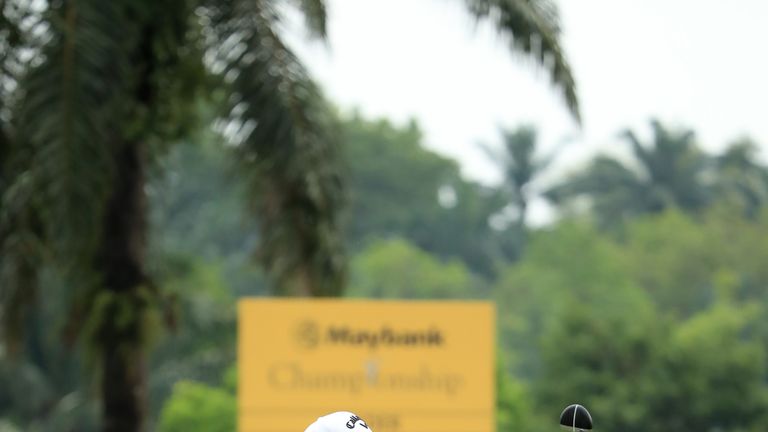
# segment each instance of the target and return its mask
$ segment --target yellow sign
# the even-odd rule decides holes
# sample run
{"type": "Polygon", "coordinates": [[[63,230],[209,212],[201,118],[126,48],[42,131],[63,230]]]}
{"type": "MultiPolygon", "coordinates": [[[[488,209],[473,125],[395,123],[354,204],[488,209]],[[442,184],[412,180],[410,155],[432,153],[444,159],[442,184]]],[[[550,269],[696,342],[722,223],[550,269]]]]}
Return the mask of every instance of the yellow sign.
{"type": "Polygon", "coordinates": [[[351,411],[362,417],[375,432],[493,432],[495,428],[495,311],[491,302],[430,302],[333,300],[249,299],[239,303],[239,432],[301,432],[318,417],[336,411],[351,411]]]}

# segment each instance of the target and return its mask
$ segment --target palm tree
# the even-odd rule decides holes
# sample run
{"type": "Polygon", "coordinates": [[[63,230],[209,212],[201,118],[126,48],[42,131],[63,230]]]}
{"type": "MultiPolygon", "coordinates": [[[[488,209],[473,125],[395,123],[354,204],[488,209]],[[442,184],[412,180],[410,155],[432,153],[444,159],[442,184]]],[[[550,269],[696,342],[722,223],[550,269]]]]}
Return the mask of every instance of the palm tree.
{"type": "MultiPolygon", "coordinates": [[[[280,295],[336,296],[343,289],[345,264],[338,220],[342,191],[330,118],[320,92],[278,31],[287,6],[276,0],[54,0],[47,2],[0,0],[0,47],[3,54],[0,81],[0,164],[2,171],[0,214],[0,284],[5,338],[12,341],[20,336],[25,308],[44,292],[37,275],[42,267],[59,273],[71,305],[66,333],[86,340],[99,362],[104,432],[140,431],[144,429],[147,339],[163,298],[146,269],[146,200],[144,188],[148,169],[165,148],[190,133],[200,118],[193,102],[208,94],[208,103],[222,107],[217,123],[231,144],[221,147],[237,153],[242,175],[248,177],[254,212],[260,227],[260,260],[280,295]]],[[[465,0],[469,10],[478,20],[492,20],[500,32],[510,37],[512,48],[530,55],[550,70],[553,81],[563,90],[566,103],[578,119],[578,107],[572,75],[559,43],[560,30],[555,7],[547,0],[465,0]]],[[[323,0],[295,0],[289,3],[303,14],[311,37],[325,38],[326,10],[323,0]]]]}
{"type": "Polygon", "coordinates": [[[715,191],[719,198],[729,202],[733,202],[744,210],[745,216],[752,218],[758,215],[759,211],[768,203],[768,169],[757,160],[756,154],[758,147],[755,142],[747,138],[744,138],[731,143],[722,154],[714,158],[714,166],[716,174],[715,191]]]}
{"type": "Polygon", "coordinates": [[[531,196],[531,183],[553,162],[555,154],[544,157],[536,156],[537,135],[536,130],[530,126],[522,126],[515,130],[502,130],[503,150],[498,150],[487,146],[483,146],[490,159],[496,164],[503,174],[503,181],[500,192],[505,195],[506,201],[516,208],[517,217],[514,225],[512,242],[508,246],[507,254],[511,259],[519,256],[525,246],[528,206],[531,196]]]}
{"type": "Polygon", "coordinates": [[[536,156],[537,132],[532,126],[522,126],[513,131],[507,130],[501,130],[504,148],[502,152],[484,145],[486,153],[503,173],[503,187],[510,201],[519,211],[518,225],[523,228],[526,224],[528,204],[530,200],[530,186],[533,180],[554,161],[554,154],[544,157],[536,156]]]}
{"type": "Polygon", "coordinates": [[[654,140],[649,144],[643,144],[632,131],[622,133],[631,146],[633,159],[630,165],[617,159],[605,156],[596,157],[586,170],[577,174],[546,192],[545,196],[557,204],[564,204],[580,197],[587,197],[600,224],[604,226],[614,225],[639,214],[656,213],[672,207],[693,211],[700,209],[708,203],[710,193],[704,177],[708,162],[697,146],[692,131],[674,131],[666,128],[655,119],[651,123],[654,140]]]}

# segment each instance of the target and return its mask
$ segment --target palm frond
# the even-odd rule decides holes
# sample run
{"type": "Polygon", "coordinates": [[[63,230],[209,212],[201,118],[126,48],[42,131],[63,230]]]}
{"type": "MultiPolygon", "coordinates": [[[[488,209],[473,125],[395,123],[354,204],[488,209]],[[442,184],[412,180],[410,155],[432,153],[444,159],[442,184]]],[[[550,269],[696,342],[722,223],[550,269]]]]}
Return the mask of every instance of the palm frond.
{"type": "Polygon", "coordinates": [[[41,47],[44,43],[47,25],[42,18],[43,2],[31,2],[27,0],[0,0],[0,120],[7,125],[11,121],[13,106],[18,100],[18,88],[19,80],[30,64],[39,57],[41,47]]]}
{"type": "Polygon", "coordinates": [[[20,148],[8,133],[2,133],[6,145],[4,154],[0,156],[0,323],[3,329],[0,333],[0,337],[14,352],[23,336],[23,318],[38,296],[38,273],[43,266],[44,248],[42,244],[40,220],[34,210],[42,204],[36,194],[37,188],[36,179],[20,168],[28,166],[33,154],[26,148],[20,148]]]}
{"type": "Polygon", "coordinates": [[[140,31],[132,54],[134,75],[141,77],[131,90],[131,94],[143,123],[134,135],[135,141],[142,141],[151,162],[152,157],[167,150],[168,146],[195,129],[199,123],[199,106],[195,103],[203,96],[212,93],[203,63],[202,25],[193,19],[195,0],[166,0],[161,2],[126,2],[129,7],[129,14],[138,16],[132,20],[131,26],[140,31]]]}
{"type": "Polygon", "coordinates": [[[574,77],[560,42],[561,29],[556,6],[549,0],[465,0],[469,11],[479,20],[490,20],[501,34],[509,36],[511,40],[511,48],[530,56],[547,69],[554,84],[562,90],[566,104],[576,120],[581,121],[579,106],[574,77]]]}
{"type": "Polygon", "coordinates": [[[651,123],[653,138],[650,143],[643,145],[631,131],[627,131],[623,134],[630,142],[634,154],[640,163],[647,184],[655,189],[656,207],[662,209],[671,206],[678,206],[684,209],[696,209],[706,205],[710,197],[710,193],[703,177],[705,171],[712,161],[700,150],[696,143],[694,133],[689,130],[668,129],[660,121],[653,119],[651,123]]]}
{"type": "Polygon", "coordinates": [[[219,36],[219,61],[228,66],[225,76],[230,80],[233,93],[230,103],[229,126],[237,140],[242,166],[250,175],[252,195],[255,199],[261,234],[260,259],[270,275],[276,280],[278,293],[323,296],[341,293],[344,275],[343,243],[340,237],[339,211],[342,192],[325,104],[318,90],[294,54],[286,47],[273,27],[275,13],[268,2],[249,2],[237,17],[222,26],[226,31],[219,36]]]}
{"type": "Polygon", "coordinates": [[[303,14],[306,26],[312,36],[322,39],[327,38],[327,8],[324,0],[293,0],[296,2],[298,7],[303,14]]]}
{"type": "MultiPolygon", "coordinates": [[[[12,69],[11,63],[19,56],[18,48],[22,43],[23,33],[20,27],[20,22],[23,18],[24,14],[17,2],[0,0],[0,76],[4,84],[12,69]]],[[[0,91],[5,91],[5,85],[0,86],[0,91]]]]}
{"type": "Polygon", "coordinates": [[[617,160],[604,156],[598,156],[585,171],[576,174],[564,182],[548,190],[544,195],[555,204],[566,204],[570,202],[576,203],[581,198],[587,198],[584,203],[588,205],[589,212],[596,220],[599,226],[606,228],[619,225],[628,218],[645,212],[654,198],[649,192],[642,180],[634,171],[617,160]]]}
{"type": "Polygon", "coordinates": [[[105,3],[97,0],[75,0],[64,3],[62,9],[51,11],[51,42],[43,53],[43,62],[30,71],[23,84],[24,101],[18,117],[20,142],[34,148],[34,157],[28,172],[39,180],[40,192],[47,202],[47,211],[41,214],[47,237],[61,257],[68,257],[69,264],[90,265],[90,259],[98,244],[103,206],[109,191],[112,172],[112,156],[110,145],[116,128],[115,115],[115,104],[121,88],[119,14],[112,2],[105,3]]]}
{"type": "Polygon", "coordinates": [[[768,202],[768,169],[758,159],[758,144],[749,138],[743,138],[729,144],[723,153],[713,158],[712,167],[716,175],[713,187],[713,191],[719,199],[724,201],[737,199],[735,205],[741,205],[744,209],[745,214],[753,219],[768,202]]]}
{"type": "Polygon", "coordinates": [[[42,263],[39,240],[34,234],[34,230],[27,227],[19,227],[15,232],[0,234],[0,297],[0,337],[11,349],[15,351],[24,333],[23,328],[25,312],[34,302],[38,294],[38,272],[42,263]]]}
{"type": "Polygon", "coordinates": [[[558,204],[583,195],[600,195],[618,188],[631,189],[640,181],[634,172],[615,159],[603,156],[599,156],[583,171],[571,176],[564,182],[549,189],[544,195],[549,199],[558,204]]]}
{"type": "Polygon", "coordinates": [[[641,167],[649,177],[653,174],[650,171],[654,164],[652,152],[646,148],[634,132],[630,130],[625,130],[622,135],[630,144],[632,152],[635,158],[641,163],[641,167]]]}
{"type": "Polygon", "coordinates": [[[0,337],[14,352],[22,335],[21,327],[23,321],[21,316],[34,299],[36,292],[36,284],[34,270],[36,266],[32,262],[38,256],[36,249],[29,246],[34,243],[24,222],[28,221],[29,217],[20,217],[18,210],[28,208],[20,203],[28,201],[23,197],[33,191],[28,189],[22,192],[22,197],[15,197],[24,184],[19,180],[12,189],[8,184],[12,176],[8,171],[11,143],[6,132],[0,128],[0,337]]]}
{"type": "Polygon", "coordinates": [[[715,158],[715,167],[719,170],[748,171],[759,171],[764,170],[757,161],[757,155],[759,148],[757,143],[748,138],[744,138],[730,143],[723,153],[715,158]]]}
{"type": "Polygon", "coordinates": [[[513,182],[517,188],[521,188],[525,185],[529,183],[536,171],[537,162],[534,154],[536,149],[536,132],[534,128],[529,126],[524,126],[512,131],[506,131],[502,133],[507,155],[508,163],[505,175],[508,180],[513,182]]]}
{"type": "MultiPolygon", "coordinates": [[[[115,3],[96,0],[70,0],[46,11],[43,25],[47,42],[35,64],[18,81],[18,103],[13,110],[14,134],[6,164],[8,176],[0,207],[0,245],[3,262],[0,284],[5,299],[30,299],[42,258],[40,243],[51,253],[46,258],[60,267],[66,275],[80,282],[79,290],[95,279],[92,266],[99,242],[103,210],[110,186],[113,160],[110,147],[117,118],[114,108],[123,82],[119,63],[122,31],[115,3]]],[[[10,320],[24,309],[19,307],[15,314],[3,314],[10,320]]],[[[20,306],[14,301],[3,307],[20,306]]]]}
{"type": "Polygon", "coordinates": [[[21,166],[28,166],[30,152],[17,144],[14,123],[14,112],[18,105],[18,84],[25,66],[38,47],[32,42],[41,19],[33,14],[32,6],[28,2],[9,0],[0,0],[0,329],[0,337],[14,352],[22,336],[23,315],[37,296],[37,272],[40,267],[41,248],[37,220],[31,210],[35,190],[33,179],[28,175],[22,175],[21,166]]]}
{"type": "Polygon", "coordinates": [[[0,203],[5,189],[6,179],[8,177],[5,166],[10,151],[11,145],[9,136],[6,130],[6,124],[0,120],[0,203]]]}

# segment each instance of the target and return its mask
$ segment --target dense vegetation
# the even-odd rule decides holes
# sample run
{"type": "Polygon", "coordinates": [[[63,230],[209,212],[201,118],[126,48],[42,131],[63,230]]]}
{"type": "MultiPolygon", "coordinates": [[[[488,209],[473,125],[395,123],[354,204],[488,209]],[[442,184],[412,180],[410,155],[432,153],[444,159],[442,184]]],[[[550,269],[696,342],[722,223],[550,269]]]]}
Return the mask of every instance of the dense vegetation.
{"type": "MultiPolygon", "coordinates": [[[[766,171],[742,139],[717,156],[704,153],[692,135],[654,124],[654,143],[625,142],[643,156],[666,150],[681,159],[646,157],[670,165],[670,175],[653,175],[661,170],[640,163],[629,166],[601,155],[549,189],[561,217],[554,223],[534,230],[513,222],[493,229],[488,220],[507,206],[521,205],[508,194],[513,185],[484,186],[460,177],[457,162],[424,148],[417,123],[399,125],[349,114],[339,121],[348,186],[348,210],[343,219],[351,257],[348,296],[379,298],[478,298],[495,300],[499,315],[499,430],[550,430],[555,413],[575,398],[587,404],[605,431],[727,430],[738,431],[764,430],[768,422],[768,384],[766,376],[768,257],[768,214],[765,210],[766,171]],[[631,214],[617,214],[609,201],[636,202],[640,186],[670,200],[664,204],[633,208],[631,214]],[[702,203],[687,207],[686,188],[669,184],[685,185],[702,203]],[[697,170],[677,170],[692,154],[697,161],[697,170]],[[632,176],[637,186],[633,189],[620,179],[632,176]]],[[[253,220],[243,217],[247,186],[227,168],[234,162],[215,150],[215,135],[205,134],[200,139],[177,146],[162,159],[163,170],[152,174],[150,195],[153,270],[168,296],[171,330],[165,331],[152,355],[150,387],[153,420],[159,431],[232,431],[235,402],[235,301],[242,295],[269,295],[266,279],[251,261],[258,240],[253,220]]],[[[0,365],[1,388],[25,389],[2,394],[2,416],[20,430],[61,430],[67,423],[79,430],[94,430],[97,415],[92,388],[81,379],[89,359],[59,346],[55,321],[66,305],[54,296],[30,323],[23,357],[3,356],[0,365]]],[[[509,149],[510,136],[530,136],[530,129],[502,133],[499,148],[509,149]]]]}
{"type": "MultiPolygon", "coordinates": [[[[706,200],[701,206],[685,207],[685,191],[660,209],[654,206],[618,216],[602,205],[604,198],[631,201],[637,195],[619,180],[603,179],[605,189],[584,189],[567,200],[561,191],[577,183],[568,175],[545,194],[558,190],[561,219],[548,226],[532,230],[511,222],[503,229],[493,229],[487,220],[506,206],[519,204],[509,197],[509,183],[486,187],[460,177],[456,162],[423,148],[417,124],[398,125],[351,116],[341,122],[350,181],[347,226],[351,259],[349,296],[380,298],[478,298],[495,300],[499,315],[499,430],[549,431],[559,409],[576,399],[588,405],[605,431],[636,431],[703,430],[758,431],[768,426],[768,385],[766,372],[768,269],[768,246],[758,240],[768,236],[768,213],[761,195],[767,185],[766,169],[740,140],[717,156],[704,153],[692,135],[654,123],[655,142],[636,144],[645,155],[673,146],[682,160],[656,159],[674,166],[693,154],[700,160],[699,170],[678,181],[706,200]],[[440,201],[440,189],[453,188],[455,199],[440,201]],[[578,212],[569,201],[577,197],[588,203],[578,212]]],[[[221,363],[217,374],[192,376],[175,387],[160,413],[161,432],[189,430],[187,424],[207,424],[211,431],[231,414],[232,407],[201,415],[192,408],[206,391],[216,400],[234,396],[228,364],[221,363]]],[[[651,191],[671,188],[664,175],[654,180],[651,169],[640,164],[617,172],[623,176],[630,174],[651,191]]],[[[578,179],[607,175],[594,167],[611,159],[601,155],[571,175],[578,179]]],[[[237,258],[235,251],[208,261],[207,266],[222,269],[237,258]]],[[[502,134],[500,148],[508,146],[510,136],[528,136],[530,129],[502,134]]],[[[218,285],[233,301],[238,293],[221,281],[218,285]]],[[[260,295],[259,282],[254,275],[249,294],[260,295]]],[[[222,219],[217,231],[227,233],[234,225],[222,219]]],[[[229,198],[209,197],[221,207],[229,198]]],[[[162,230],[172,236],[173,228],[170,224],[162,230]]]]}
{"type": "MultiPolygon", "coordinates": [[[[341,295],[376,298],[473,298],[494,300],[499,313],[498,430],[548,431],[561,407],[576,400],[588,405],[604,431],[763,431],[768,429],[767,343],[768,249],[768,169],[756,158],[756,144],[745,138],[732,142],[720,155],[704,152],[694,133],[651,122],[653,137],[645,143],[629,130],[623,136],[630,160],[599,156],[543,191],[559,216],[553,224],[533,229],[527,217],[533,183],[552,160],[537,153],[536,131],[529,127],[500,132],[500,145],[490,150],[504,182],[486,186],[462,177],[458,162],[425,149],[417,121],[405,125],[334,112],[279,34],[284,8],[274,0],[113,0],[64,0],[45,2],[0,1],[0,330],[0,431],[141,431],[145,422],[160,432],[232,431],[236,406],[235,305],[239,297],[257,295],[341,295]]],[[[575,116],[579,117],[573,78],[559,43],[560,30],[555,9],[549,1],[464,0],[471,16],[492,22],[513,46],[548,68],[575,116]]],[[[293,1],[314,37],[325,36],[325,4],[319,0],[293,1]]]]}
{"type": "MultiPolygon", "coordinates": [[[[152,197],[151,176],[162,176],[165,156],[178,144],[198,139],[217,146],[215,151],[235,157],[231,170],[238,172],[238,185],[248,198],[243,210],[259,221],[240,240],[259,235],[255,256],[272,295],[338,296],[346,289],[347,262],[341,222],[345,182],[339,170],[339,142],[327,101],[283,37],[289,15],[302,17],[310,38],[326,38],[326,6],[324,0],[109,0],[0,0],[0,316],[3,357],[21,352],[35,360],[32,373],[49,372],[62,380],[47,381],[53,393],[71,395],[62,408],[44,396],[45,407],[69,418],[49,420],[35,413],[31,418],[57,430],[85,430],[77,416],[91,417],[93,398],[73,388],[78,382],[60,348],[75,348],[96,388],[101,432],[142,432],[148,429],[149,349],[162,326],[175,328],[177,309],[196,308],[192,293],[171,287],[174,276],[195,277],[197,268],[183,257],[156,256],[150,214],[159,207],[152,197]],[[52,352],[45,351],[54,333],[62,340],[52,352]],[[212,128],[218,132],[214,141],[204,137],[212,128]],[[42,317],[59,322],[43,324],[42,317]]],[[[560,45],[560,25],[556,7],[548,0],[463,0],[468,15],[491,24],[515,51],[546,69],[573,114],[578,118],[578,103],[570,67],[560,45]]],[[[171,201],[168,212],[186,203],[171,201]]],[[[15,378],[16,366],[6,376],[15,378]]]]}

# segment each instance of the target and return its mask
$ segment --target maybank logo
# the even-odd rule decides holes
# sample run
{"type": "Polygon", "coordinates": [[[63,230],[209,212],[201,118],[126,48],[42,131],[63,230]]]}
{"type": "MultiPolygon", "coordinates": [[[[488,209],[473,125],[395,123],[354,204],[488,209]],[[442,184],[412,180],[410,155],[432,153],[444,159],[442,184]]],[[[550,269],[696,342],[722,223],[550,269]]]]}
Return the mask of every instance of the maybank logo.
{"type": "Polygon", "coordinates": [[[313,321],[302,321],[296,328],[295,332],[297,343],[304,348],[309,349],[317,348],[320,344],[329,345],[357,347],[372,349],[391,347],[405,348],[428,347],[441,347],[446,343],[443,333],[440,329],[433,327],[422,329],[398,329],[388,326],[383,326],[378,329],[363,329],[355,328],[345,325],[333,325],[321,326],[313,321]]]}
{"type": "Polygon", "coordinates": [[[311,321],[304,321],[297,326],[295,333],[296,339],[299,345],[309,349],[314,348],[318,345],[320,336],[318,327],[316,323],[311,321]]]}

